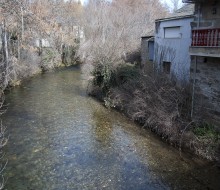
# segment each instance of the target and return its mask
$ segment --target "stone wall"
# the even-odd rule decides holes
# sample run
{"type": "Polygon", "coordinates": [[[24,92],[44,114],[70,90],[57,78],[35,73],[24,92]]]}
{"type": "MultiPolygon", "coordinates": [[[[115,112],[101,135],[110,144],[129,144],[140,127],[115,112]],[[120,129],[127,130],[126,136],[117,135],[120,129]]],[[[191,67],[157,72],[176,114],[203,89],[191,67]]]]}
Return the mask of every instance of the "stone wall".
{"type": "MultiPolygon", "coordinates": [[[[214,0],[210,0],[203,3],[201,3],[201,10],[200,23],[200,27],[205,28],[220,28],[220,1],[215,2],[214,0]]],[[[195,11],[196,19],[194,20],[198,20],[198,8],[199,10],[198,3],[195,8],[195,11]]]]}
{"type": "MultiPolygon", "coordinates": [[[[220,130],[220,58],[202,57],[198,57],[197,66],[195,76],[196,81],[195,86],[194,110],[194,117],[196,118],[198,117],[217,125],[220,130]]],[[[193,83],[195,60],[192,60],[191,69],[191,79],[193,83]]]]}

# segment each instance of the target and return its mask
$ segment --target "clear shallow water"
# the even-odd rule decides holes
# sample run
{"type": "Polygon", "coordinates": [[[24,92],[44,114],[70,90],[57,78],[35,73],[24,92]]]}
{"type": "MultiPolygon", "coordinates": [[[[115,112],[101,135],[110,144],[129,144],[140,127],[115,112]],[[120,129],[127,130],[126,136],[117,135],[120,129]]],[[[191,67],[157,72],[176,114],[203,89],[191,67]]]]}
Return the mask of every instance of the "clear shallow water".
{"type": "Polygon", "coordinates": [[[207,165],[200,161],[185,156],[184,159],[180,158],[178,151],[162,142],[151,133],[138,127],[120,113],[105,108],[98,102],[86,95],[86,86],[79,69],[75,68],[70,68],[51,73],[43,74],[24,82],[22,86],[14,88],[6,97],[6,101],[9,105],[7,112],[2,119],[10,134],[10,139],[5,151],[9,162],[4,175],[8,178],[6,189],[11,190],[51,190],[94,189],[127,190],[132,189],[136,190],[173,189],[220,189],[220,172],[210,165],[207,165]]]}

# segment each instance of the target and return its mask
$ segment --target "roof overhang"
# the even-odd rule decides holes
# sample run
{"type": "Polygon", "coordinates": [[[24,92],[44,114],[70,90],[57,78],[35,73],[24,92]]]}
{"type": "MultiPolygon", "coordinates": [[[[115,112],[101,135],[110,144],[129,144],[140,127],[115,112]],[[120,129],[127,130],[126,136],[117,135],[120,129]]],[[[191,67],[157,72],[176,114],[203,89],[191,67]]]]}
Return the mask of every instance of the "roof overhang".
{"type": "Polygon", "coordinates": [[[153,42],[155,37],[153,36],[142,36],[141,39],[144,40],[148,41],[149,42],[153,42]]]}
{"type": "Polygon", "coordinates": [[[155,36],[144,36],[140,37],[143,38],[144,40],[144,38],[148,39],[149,38],[153,38],[155,36]]]}
{"type": "Polygon", "coordinates": [[[172,17],[164,18],[160,19],[156,19],[155,22],[167,21],[172,20],[176,20],[189,18],[193,18],[195,16],[193,15],[184,15],[186,16],[172,17]]]}
{"type": "Polygon", "coordinates": [[[207,1],[205,0],[182,0],[183,3],[201,3],[207,1]]]}

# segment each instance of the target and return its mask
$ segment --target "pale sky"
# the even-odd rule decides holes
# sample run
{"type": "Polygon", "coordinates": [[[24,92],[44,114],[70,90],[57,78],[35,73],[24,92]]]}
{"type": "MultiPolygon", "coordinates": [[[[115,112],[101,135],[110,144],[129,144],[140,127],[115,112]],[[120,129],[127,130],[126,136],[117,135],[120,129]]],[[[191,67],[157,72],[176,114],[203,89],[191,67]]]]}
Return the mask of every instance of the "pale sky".
{"type": "MultiPolygon", "coordinates": [[[[161,0],[162,3],[166,3],[169,7],[170,5],[171,10],[172,9],[172,5],[171,0],[161,0]]],[[[179,0],[179,8],[183,5],[182,0],[179,0]]]]}
{"type": "MultiPolygon", "coordinates": [[[[172,0],[161,0],[161,2],[165,2],[167,5],[171,6],[171,1],[172,0]]],[[[82,4],[84,4],[89,0],[81,0],[82,4]]],[[[180,1],[180,7],[181,7],[183,3],[182,4],[182,0],[178,0],[180,1]]],[[[173,7],[171,7],[171,8],[172,8],[173,7]]]]}
{"type": "Polygon", "coordinates": [[[88,0],[81,0],[81,3],[83,4],[88,0]]]}

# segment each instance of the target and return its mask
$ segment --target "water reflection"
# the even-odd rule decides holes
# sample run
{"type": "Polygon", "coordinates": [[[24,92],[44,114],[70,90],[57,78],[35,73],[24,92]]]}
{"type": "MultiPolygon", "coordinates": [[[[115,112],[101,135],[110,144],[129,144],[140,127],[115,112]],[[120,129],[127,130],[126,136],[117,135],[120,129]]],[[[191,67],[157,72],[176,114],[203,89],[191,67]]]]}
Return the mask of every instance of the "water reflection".
{"type": "Polygon", "coordinates": [[[8,179],[6,189],[11,190],[17,189],[22,190],[30,189],[39,190],[43,189],[52,190],[93,189],[177,189],[220,189],[219,174],[218,170],[193,163],[190,159],[181,160],[177,151],[163,143],[150,133],[137,127],[130,121],[119,113],[105,109],[102,105],[86,95],[86,89],[83,85],[79,69],[72,68],[52,73],[48,73],[34,78],[24,83],[23,86],[13,89],[7,96],[7,101],[9,104],[8,112],[4,115],[3,121],[7,126],[11,136],[10,140],[6,148],[7,156],[9,160],[6,172],[8,179]]]}
{"type": "Polygon", "coordinates": [[[94,123],[93,127],[94,131],[94,136],[97,142],[98,140],[99,144],[103,146],[103,148],[107,148],[111,147],[112,137],[112,129],[113,131],[112,125],[112,121],[108,114],[102,112],[102,111],[98,109],[93,111],[92,119],[94,123]]]}

